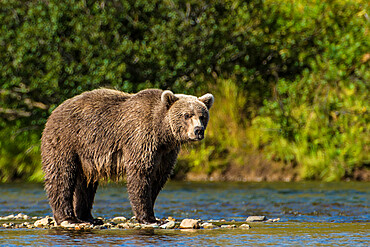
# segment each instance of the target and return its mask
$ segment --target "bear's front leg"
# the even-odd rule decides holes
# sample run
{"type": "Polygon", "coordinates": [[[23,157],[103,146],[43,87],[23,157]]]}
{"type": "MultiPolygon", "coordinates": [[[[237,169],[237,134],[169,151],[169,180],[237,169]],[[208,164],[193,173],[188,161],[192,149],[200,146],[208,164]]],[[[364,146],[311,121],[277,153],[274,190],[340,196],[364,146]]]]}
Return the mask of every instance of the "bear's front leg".
{"type": "Polygon", "coordinates": [[[150,181],[150,171],[141,171],[128,169],[127,174],[127,186],[130,202],[135,216],[138,222],[148,224],[157,222],[154,215],[154,211],[152,201],[150,181]]]}

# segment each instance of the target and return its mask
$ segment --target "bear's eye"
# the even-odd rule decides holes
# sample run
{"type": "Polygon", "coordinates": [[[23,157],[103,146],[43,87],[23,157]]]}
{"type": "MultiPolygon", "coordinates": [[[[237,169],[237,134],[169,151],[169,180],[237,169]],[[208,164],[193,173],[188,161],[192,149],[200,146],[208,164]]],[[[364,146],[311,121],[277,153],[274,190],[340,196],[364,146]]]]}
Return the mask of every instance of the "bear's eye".
{"type": "Polygon", "coordinates": [[[191,115],[187,113],[186,114],[185,112],[184,117],[186,120],[192,117],[191,116],[191,115]]]}

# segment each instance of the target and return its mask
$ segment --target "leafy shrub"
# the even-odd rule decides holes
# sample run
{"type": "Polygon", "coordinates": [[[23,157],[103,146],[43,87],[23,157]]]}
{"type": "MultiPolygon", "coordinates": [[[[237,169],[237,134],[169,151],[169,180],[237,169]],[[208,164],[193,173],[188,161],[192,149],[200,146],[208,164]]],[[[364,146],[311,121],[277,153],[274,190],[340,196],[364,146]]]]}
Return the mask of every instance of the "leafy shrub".
{"type": "Polygon", "coordinates": [[[42,178],[42,174],[40,164],[39,135],[17,127],[5,128],[0,131],[0,182],[5,182],[21,180],[32,181],[40,181],[42,178]]]}
{"type": "MultiPolygon", "coordinates": [[[[362,138],[363,148],[353,147],[356,151],[346,151],[336,167],[345,167],[340,169],[328,168],[334,154],[329,155],[323,154],[322,143],[316,147],[311,142],[319,139],[328,145],[329,150],[350,148],[339,145],[341,137],[345,143],[350,127],[352,135],[366,136],[368,128],[364,123],[368,109],[364,94],[368,89],[366,83],[369,79],[368,2],[361,0],[306,1],[298,0],[281,3],[269,0],[240,0],[212,1],[196,0],[159,1],[107,0],[102,1],[78,0],[67,1],[3,0],[0,4],[0,101],[1,151],[9,157],[23,153],[31,146],[39,144],[38,138],[49,114],[62,101],[84,91],[102,87],[109,87],[134,92],[149,87],[171,89],[177,92],[201,94],[207,90],[217,91],[220,84],[222,89],[227,90],[227,82],[233,81],[239,100],[217,106],[228,114],[235,114],[232,127],[227,124],[215,123],[219,129],[214,131],[227,138],[212,137],[215,143],[207,143],[199,157],[191,158],[193,167],[200,167],[208,162],[209,171],[223,167],[230,162],[242,163],[239,150],[253,150],[249,141],[238,139],[241,129],[271,124],[272,131],[261,132],[261,136],[252,140],[259,149],[273,159],[311,164],[319,160],[326,160],[316,165],[304,165],[307,169],[301,173],[304,178],[335,179],[350,173],[353,167],[369,163],[364,151],[368,150],[368,139],[362,138]],[[302,134],[304,127],[301,120],[297,123],[297,116],[310,117],[315,107],[313,122],[317,119],[326,126],[327,132],[314,134],[302,134]],[[24,132],[11,141],[8,134],[17,130],[24,132]],[[349,124],[350,116],[357,116],[355,127],[349,124]],[[332,120],[331,112],[340,112],[336,120],[332,120]],[[18,148],[8,148],[4,143],[13,143],[18,148]],[[294,145],[305,151],[290,151],[294,145]],[[336,144],[332,144],[332,136],[337,136],[336,144]],[[297,137],[304,140],[302,146],[297,141],[297,137]],[[288,147],[283,151],[279,149],[282,144],[288,147]],[[332,170],[340,171],[334,176],[332,170]],[[352,111],[355,105],[360,108],[352,111]],[[330,97],[323,95],[324,90],[330,97]],[[342,110],[351,114],[342,114],[342,110]]],[[[220,96],[230,99],[224,92],[219,91],[220,96]]],[[[21,177],[27,177],[30,173],[22,173],[21,177]]],[[[226,120],[227,116],[217,116],[226,120]]],[[[40,164],[32,161],[28,164],[40,164]]],[[[33,156],[28,159],[39,159],[33,156]]]]}

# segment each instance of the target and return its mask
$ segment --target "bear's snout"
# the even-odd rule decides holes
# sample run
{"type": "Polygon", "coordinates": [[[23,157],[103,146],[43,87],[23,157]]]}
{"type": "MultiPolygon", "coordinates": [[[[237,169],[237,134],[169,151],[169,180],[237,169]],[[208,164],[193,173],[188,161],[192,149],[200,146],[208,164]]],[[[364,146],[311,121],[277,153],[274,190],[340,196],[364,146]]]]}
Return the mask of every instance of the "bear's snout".
{"type": "Polygon", "coordinates": [[[202,126],[196,126],[194,129],[194,133],[196,137],[198,140],[202,140],[204,137],[204,127],[202,126]]]}

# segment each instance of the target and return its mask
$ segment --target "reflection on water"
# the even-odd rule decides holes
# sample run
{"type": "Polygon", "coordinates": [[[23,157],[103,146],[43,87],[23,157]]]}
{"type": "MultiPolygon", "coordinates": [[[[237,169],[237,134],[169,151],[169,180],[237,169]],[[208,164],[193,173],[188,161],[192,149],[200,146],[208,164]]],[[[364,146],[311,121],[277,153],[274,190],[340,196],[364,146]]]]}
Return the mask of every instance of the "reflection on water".
{"type": "MultiPolygon", "coordinates": [[[[109,245],[185,245],[245,245],[287,244],[291,245],[314,244],[369,245],[370,240],[369,231],[370,214],[369,210],[370,194],[370,183],[343,182],[339,183],[320,183],[316,182],[298,183],[201,183],[173,182],[168,184],[160,194],[156,204],[156,216],[161,218],[171,216],[180,219],[184,218],[221,219],[243,221],[250,215],[265,215],[269,218],[282,218],[279,223],[255,223],[250,230],[233,229],[201,230],[192,231],[170,230],[105,230],[71,231],[56,229],[8,229],[0,228],[0,242],[4,244],[27,245],[94,245],[98,244],[109,245]]],[[[22,213],[32,216],[45,216],[51,214],[42,185],[34,184],[1,184],[0,189],[0,216],[22,213]]],[[[132,215],[125,185],[106,185],[99,188],[94,206],[94,215],[109,218],[117,216],[131,217],[132,215]]]]}
{"type": "MultiPolygon", "coordinates": [[[[311,182],[309,183],[169,183],[160,194],[155,207],[157,217],[193,218],[208,219],[244,220],[248,215],[265,215],[269,218],[280,218],[284,221],[313,222],[366,222],[370,221],[369,208],[370,194],[369,183],[332,183],[328,184],[311,182]]],[[[132,216],[130,207],[125,187],[115,185],[101,188],[98,193],[96,204],[94,208],[97,215],[105,217],[123,216],[132,216]]]]}
{"type": "Polygon", "coordinates": [[[0,229],[0,240],[2,244],[30,245],[45,246],[62,246],[71,245],[94,246],[126,245],[135,246],[247,246],[285,245],[302,246],[312,245],[339,246],[367,246],[370,241],[369,230],[369,223],[287,223],[259,223],[252,224],[252,228],[248,230],[234,229],[194,230],[190,231],[178,230],[97,230],[75,231],[60,230],[51,229],[47,230],[43,229],[22,230],[18,229],[0,229]]]}

